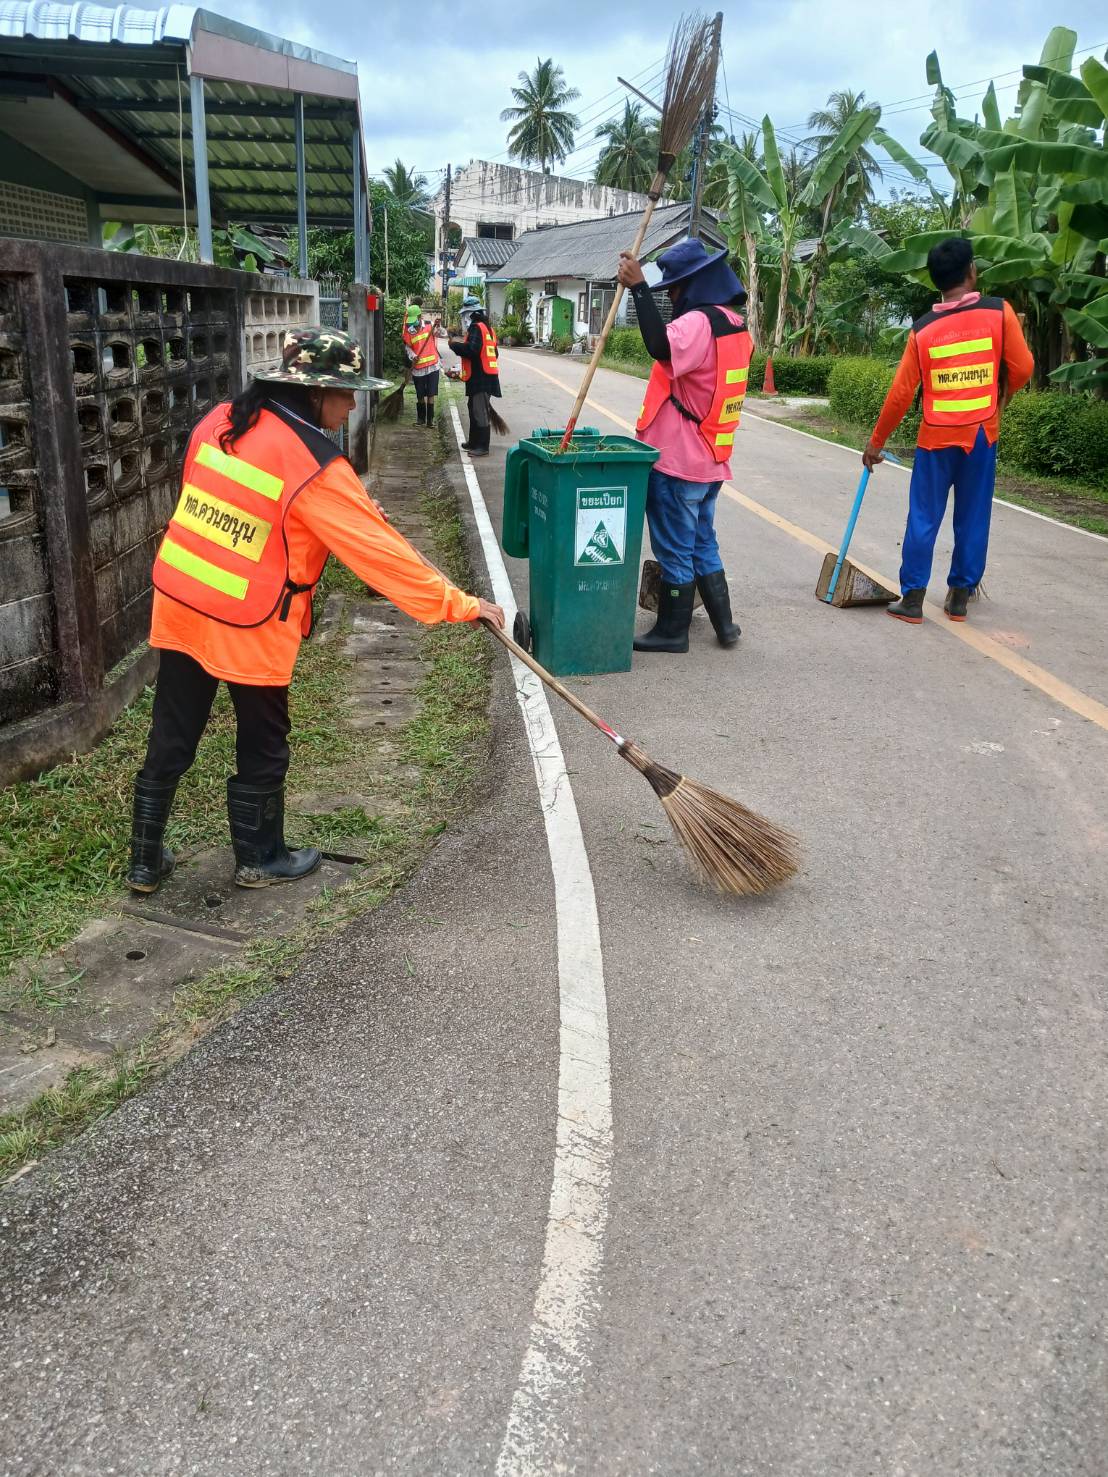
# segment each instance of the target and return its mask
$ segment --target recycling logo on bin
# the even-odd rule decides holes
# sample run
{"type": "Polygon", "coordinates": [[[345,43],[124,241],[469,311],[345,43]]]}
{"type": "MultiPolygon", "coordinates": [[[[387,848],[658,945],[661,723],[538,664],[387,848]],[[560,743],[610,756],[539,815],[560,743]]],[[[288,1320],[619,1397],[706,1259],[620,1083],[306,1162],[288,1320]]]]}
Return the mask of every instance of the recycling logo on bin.
{"type": "Polygon", "coordinates": [[[599,566],[623,564],[626,546],[627,487],[577,488],[575,544],[575,566],[599,566]]]}

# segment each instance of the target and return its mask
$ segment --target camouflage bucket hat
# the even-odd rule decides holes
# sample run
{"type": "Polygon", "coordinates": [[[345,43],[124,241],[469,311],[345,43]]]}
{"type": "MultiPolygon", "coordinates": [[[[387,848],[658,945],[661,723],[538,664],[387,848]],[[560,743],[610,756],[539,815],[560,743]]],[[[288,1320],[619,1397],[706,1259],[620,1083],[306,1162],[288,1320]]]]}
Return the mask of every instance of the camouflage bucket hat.
{"type": "Polygon", "coordinates": [[[290,330],[285,333],[282,348],[282,362],[280,367],[256,372],[253,377],[258,380],[300,384],[313,387],[368,391],[389,389],[392,382],[367,374],[363,350],[349,334],[336,329],[309,327],[290,330]]]}

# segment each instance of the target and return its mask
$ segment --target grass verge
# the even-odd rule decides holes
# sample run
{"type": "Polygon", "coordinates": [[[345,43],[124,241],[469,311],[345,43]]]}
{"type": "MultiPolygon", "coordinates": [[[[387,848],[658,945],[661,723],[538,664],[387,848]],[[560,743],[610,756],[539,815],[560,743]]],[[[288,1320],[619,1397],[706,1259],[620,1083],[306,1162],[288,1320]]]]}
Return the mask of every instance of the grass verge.
{"type": "MultiPolygon", "coordinates": [[[[490,648],[478,628],[446,625],[423,630],[418,655],[425,668],[418,716],[394,737],[388,820],[352,809],[318,817],[296,817],[296,840],[329,847],[356,834],[368,859],[348,885],[316,898],[299,926],[279,938],[257,937],[235,959],[182,988],[159,1029],[103,1066],[82,1067],[20,1111],[0,1117],[0,1183],[116,1108],[217,1023],[291,974],[310,946],[381,902],[412,875],[436,835],[465,810],[473,791],[487,744],[490,648]]],[[[0,900],[3,904],[2,969],[17,959],[38,957],[73,937],[88,919],[113,908],[125,869],[131,783],[146,739],[152,695],[147,691],[120,719],[98,749],[35,780],[0,792],[0,900]]],[[[347,727],[342,700],[350,664],[338,632],[333,640],[305,644],[291,690],[293,766],[288,780],[291,791],[371,789],[382,780],[380,740],[347,727]]],[[[169,843],[195,850],[226,839],[225,778],[233,765],[234,714],[222,693],[196,762],[181,789],[169,843]]],[[[474,588],[453,493],[435,475],[422,503],[440,565],[461,585],[474,588]]],[[[365,594],[361,583],[332,561],[324,588],[365,594]]]]}

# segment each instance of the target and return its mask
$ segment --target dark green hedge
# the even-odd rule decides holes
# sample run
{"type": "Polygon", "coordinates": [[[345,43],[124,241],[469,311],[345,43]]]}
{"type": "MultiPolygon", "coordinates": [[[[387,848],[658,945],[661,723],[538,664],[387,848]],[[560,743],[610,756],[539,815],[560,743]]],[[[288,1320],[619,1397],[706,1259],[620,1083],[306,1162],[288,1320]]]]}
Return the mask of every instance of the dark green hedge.
{"type": "MultiPolygon", "coordinates": [[[[790,358],[785,356],[774,358],[774,373],[776,389],[781,393],[792,394],[827,395],[828,391],[828,378],[835,360],[829,356],[812,356],[805,358],[790,358]]],[[[607,344],[606,356],[617,362],[649,367],[651,362],[638,329],[630,327],[613,329],[607,344]]],[[[756,391],[762,389],[766,357],[765,353],[757,352],[752,359],[748,388],[756,391]]]]}
{"type": "MultiPolygon", "coordinates": [[[[1069,477],[1108,488],[1108,404],[1085,395],[1056,391],[1022,391],[1017,394],[1002,416],[998,455],[1001,465],[1039,475],[1069,477]]],[[[829,381],[831,414],[869,430],[875,424],[896,367],[872,358],[846,357],[836,360],[829,381]]],[[[897,443],[914,441],[921,417],[913,405],[897,433],[897,443]]]]}

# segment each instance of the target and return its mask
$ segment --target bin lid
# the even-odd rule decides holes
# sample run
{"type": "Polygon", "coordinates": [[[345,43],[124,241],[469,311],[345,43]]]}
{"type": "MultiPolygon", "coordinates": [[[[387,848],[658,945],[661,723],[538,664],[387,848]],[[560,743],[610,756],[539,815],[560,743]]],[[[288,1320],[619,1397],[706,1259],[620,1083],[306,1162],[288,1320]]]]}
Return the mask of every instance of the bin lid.
{"type": "Polygon", "coordinates": [[[529,455],[548,462],[564,461],[568,463],[623,463],[632,462],[650,465],[661,455],[658,449],[625,435],[602,435],[596,427],[577,427],[571,440],[564,453],[559,450],[565,429],[537,428],[519,445],[529,455]]]}

